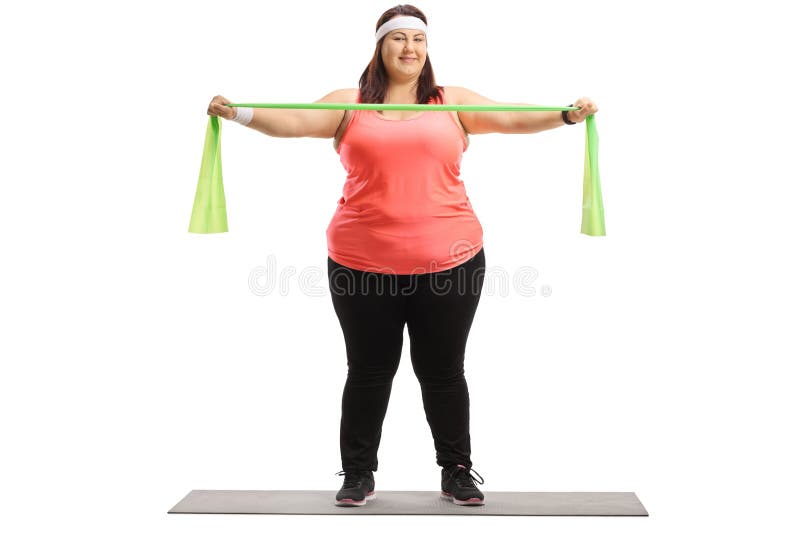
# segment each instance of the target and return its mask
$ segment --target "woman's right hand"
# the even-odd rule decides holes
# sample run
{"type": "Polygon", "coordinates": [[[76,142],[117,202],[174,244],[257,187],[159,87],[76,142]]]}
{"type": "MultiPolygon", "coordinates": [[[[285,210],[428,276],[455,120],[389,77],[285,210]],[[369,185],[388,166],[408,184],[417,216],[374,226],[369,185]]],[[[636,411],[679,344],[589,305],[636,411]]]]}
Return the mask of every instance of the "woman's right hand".
{"type": "Polygon", "coordinates": [[[220,95],[216,95],[211,101],[208,107],[207,114],[213,116],[218,116],[231,121],[236,116],[236,112],[235,108],[224,105],[232,102],[220,95]]]}

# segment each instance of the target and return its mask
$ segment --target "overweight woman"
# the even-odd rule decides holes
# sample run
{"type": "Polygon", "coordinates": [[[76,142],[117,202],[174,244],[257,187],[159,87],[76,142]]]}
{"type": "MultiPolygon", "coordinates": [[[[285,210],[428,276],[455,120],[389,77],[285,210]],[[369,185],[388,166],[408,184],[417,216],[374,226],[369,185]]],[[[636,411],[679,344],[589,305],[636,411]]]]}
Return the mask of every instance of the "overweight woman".
{"type": "MultiPolygon", "coordinates": [[[[420,384],[423,403],[441,473],[441,497],[459,505],[483,505],[485,496],[474,484],[470,445],[468,388],[464,373],[465,346],[482,290],[485,267],[482,228],[472,208],[463,181],[459,179],[461,156],[469,144],[469,134],[502,133],[532,133],[581,122],[599,109],[589,98],[580,98],[572,105],[581,108],[567,112],[445,112],[244,108],[224,106],[231,102],[218,94],[208,106],[208,114],[235,121],[269,136],[331,138],[347,174],[343,191],[327,230],[329,290],[345,340],[348,370],[341,403],[340,448],[344,482],[335,497],[336,506],[360,506],[375,498],[374,472],[378,467],[377,453],[393,380],[401,358],[404,327],[408,327],[412,366],[420,384]]],[[[360,78],[358,88],[336,89],[316,102],[350,103],[499,105],[467,88],[437,85],[427,49],[427,18],[412,5],[399,5],[383,13],[377,22],[373,57],[360,78]]]]}

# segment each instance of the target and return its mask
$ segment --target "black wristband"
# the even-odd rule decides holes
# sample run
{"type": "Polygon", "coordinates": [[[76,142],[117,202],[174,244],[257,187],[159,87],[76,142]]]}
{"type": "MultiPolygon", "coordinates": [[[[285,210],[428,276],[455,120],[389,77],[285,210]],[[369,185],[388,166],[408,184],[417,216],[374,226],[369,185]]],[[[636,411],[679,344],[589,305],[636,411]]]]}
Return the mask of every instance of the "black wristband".
{"type": "MultiPolygon", "coordinates": [[[[577,123],[570,121],[567,117],[568,110],[563,110],[561,113],[562,115],[563,122],[569,125],[573,125],[577,123]]],[[[569,104],[568,107],[573,107],[573,104],[569,104]]]]}

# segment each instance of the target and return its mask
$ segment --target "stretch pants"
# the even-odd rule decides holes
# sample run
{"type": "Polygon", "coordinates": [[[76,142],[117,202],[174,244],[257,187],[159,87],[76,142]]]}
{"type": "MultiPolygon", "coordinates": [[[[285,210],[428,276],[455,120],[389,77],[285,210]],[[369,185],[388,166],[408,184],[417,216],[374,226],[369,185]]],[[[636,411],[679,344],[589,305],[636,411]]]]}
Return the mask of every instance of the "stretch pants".
{"type": "Polygon", "coordinates": [[[342,469],[346,471],[368,470],[378,471],[377,453],[393,380],[400,362],[404,329],[408,325],[411,360],[414,372],[420,383],[425,414],[432,433],[438,465],[461,464],[471,469],[469,422],[469,394],[464,372],[465,349],[469,332],[479,301],[485,274],[485,258],[483,249],[464,263],[445,271],[423,274],[403,275],[369,272],[348,268],[328,258],[328,276],[333,305],[343,331],[346,347],[348,371],[343,393],[340,438],[342,469]]]}

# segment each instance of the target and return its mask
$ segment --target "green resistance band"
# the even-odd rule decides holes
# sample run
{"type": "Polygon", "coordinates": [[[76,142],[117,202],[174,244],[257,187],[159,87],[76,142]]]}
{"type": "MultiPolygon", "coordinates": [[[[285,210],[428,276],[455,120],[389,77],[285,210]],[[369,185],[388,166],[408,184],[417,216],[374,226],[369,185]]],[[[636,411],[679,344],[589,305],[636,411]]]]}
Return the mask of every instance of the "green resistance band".
{"type": "MultiPolygon", "coordinates": [[[[188,232],[205,234],[228,232],[226,204],[222,179],[220,129],[219,117],[210,115],[206,133],[199,178],[188,232]]],[[[541,106],[486,105],[379,104],[357,103],[246,103],[232,104],[228,107],[303,109],[366,110],[487,112],[496,111],[566,111],[579,109],[575,107],[541,106]]],[[[594,115],[590,115],[585,118],[586,128],[581,233],[591,236],[605,236],[604,211],[598,170],[598,137],[594,115]]]]}

